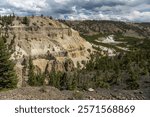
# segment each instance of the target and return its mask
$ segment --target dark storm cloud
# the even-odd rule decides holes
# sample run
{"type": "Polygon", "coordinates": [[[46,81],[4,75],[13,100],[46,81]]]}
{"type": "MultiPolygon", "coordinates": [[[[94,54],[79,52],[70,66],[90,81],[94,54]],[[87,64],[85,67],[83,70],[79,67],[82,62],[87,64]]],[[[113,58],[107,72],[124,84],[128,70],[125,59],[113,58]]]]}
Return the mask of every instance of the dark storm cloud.
{"type": "Polygon", "coordinates": [[[105,0],[101,1],[103,0],[96,0],[86,1],[82,0],[84,1],[78,0],[76,1],[74,1],[72,5],[75,5],[79,8],[83,8],[87,10],[91,10],[97,8],[98,7],[107,6],[111,6],[111,7],[119,5],[125,5],[126,3],[122,1],[117,2],[114,0],[115,1],[105,0]]]}
{"type": "Polygon", "coordinates": [[[65,14],[69,14],[73,13],[72,9],[67,9],[63,8],[65,9],[59,9],[53,10],[56,12],[54,13],[65,14]]]}

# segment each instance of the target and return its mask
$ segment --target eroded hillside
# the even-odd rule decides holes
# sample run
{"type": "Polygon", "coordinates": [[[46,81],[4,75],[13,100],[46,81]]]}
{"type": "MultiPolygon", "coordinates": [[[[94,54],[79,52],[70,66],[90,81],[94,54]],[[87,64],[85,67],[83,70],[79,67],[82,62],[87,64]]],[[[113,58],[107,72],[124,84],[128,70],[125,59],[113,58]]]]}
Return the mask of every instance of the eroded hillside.
{"type": "Polygon", "coordinates": [[[103,56],[104,55],[111,55],[109,56],[115,55],[119,52],[126,52],[132,50],[138,50],[145,49],[149,50],[150,38],[150,23],[138,23],[126,22],[116,21],[98,20],[91,20],[75,21],[59,20],[62,22],[76,30],[79,31],[80,35],[92,44],[94,48],[95,49],[99,51],[100,50],[103,56]]]}
{"type": "Polygon", "coordinates": [[[150,23],[133,23],[129,22],[113,21],[97,20],[93,20],[77,21],[71,21],[59,20],[62,22],[76,30],[80,32],[80,34],[85,35],[93,35],[101,33],[101,34],[108,35],[112,34],[119,35],[117,34],[121,35],[120,34],[124,36],[126,36],[138,38],[149,38],[150,34],[150,23]]]}
{"type": "Polygon", "coordinates": [[[92,48],[91,44],[79,36],[78,32],[59,22],[51,19],[52,18],[46,17],[15,17],[15,16],[11,19],[10,23],[4,24],[3,21],[4,20],[0,21],[1,25],[0,26],[0,35],[5,38],[8,45],[12,54],[11,59],[15,61],[16,65],[16,70],[19,77],[19,86],[21,86],[23,81],[28,79],[27,77],[27,73],[28,71],[23,69],[26,64],[25,62],[27,62],[30,56],[33,60],[33,63],[35,67],[35,72],[40,72],[42,73],[46,71],[51,72],[52,70],[57,71],[70,71],[76,67],[77,67],[77,63],[83,66],[82,62],[84,61],[86,62],[89,58],[90,53],[86,50],[91,50],[92,52],[92,48]]]}
{"type": "Polygon", "coordinates": [[[8,46],[9,50],[11,53],[11,58],[16,65],[15,69],[19,80],[18,87],[27,86],[27,87],[1,93],[1,98],[4,99],[77,99],[149,99],[150,97],[149,93],[150,89],[150,54],[149,23],[145,24],[129,23],[124,22],[104,21],[65,21],[65,23],[70,22],[72,27],[79,31],[78,33],[69,27],[57,21],[47,17],[14,17],[5,17],[0,21],[1,27],[0,33],[3,39],[8,46]],[[42,89],[36,88],[30,91],[32,87],[28,87],[28,85],[33,86],[42,86],[42,89]],[[56,92],[49,96],[52,86],[60,90],[52,89],[56,92]],[[49,86],[47,90],[45,86],[49,86]],[[38,95],[41,91],[42,94],[38,95]],[[79,34],[83,37],[78,36],[79,34]],[[62,93],[66,96],[60,94],[62,93]]]}

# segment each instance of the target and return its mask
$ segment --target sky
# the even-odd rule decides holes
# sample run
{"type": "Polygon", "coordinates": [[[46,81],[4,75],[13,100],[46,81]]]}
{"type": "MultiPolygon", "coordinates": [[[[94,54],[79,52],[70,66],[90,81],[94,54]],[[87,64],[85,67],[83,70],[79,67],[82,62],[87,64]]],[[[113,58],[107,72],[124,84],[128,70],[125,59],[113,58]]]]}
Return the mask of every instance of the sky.
{"type": "Polygon", "coordinates": [[[10,14],[14,13],[19,16],[40,15],[42,14],[48,16],[53,16],[54,18],[72,20],[87,20],[85,19],[92,20],[119,20],[123,21],[140,22],[150,22],[150,0],[0,0],[0,15],[3,15],[10,14]]]}

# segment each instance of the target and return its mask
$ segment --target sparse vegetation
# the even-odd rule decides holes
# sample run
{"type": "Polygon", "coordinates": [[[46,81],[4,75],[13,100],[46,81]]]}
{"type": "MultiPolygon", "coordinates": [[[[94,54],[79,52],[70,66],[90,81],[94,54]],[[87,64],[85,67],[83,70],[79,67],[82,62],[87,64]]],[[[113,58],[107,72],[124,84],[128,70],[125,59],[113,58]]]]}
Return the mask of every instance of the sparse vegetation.
{"type": "Polygon", "coordinates": [[[0,16],[0,22],[1,20],[0,25],[5,26],[12,25],[13,22],[15,17],[11,15],[7,16],[0,16]]]}
{"type": "Polygon", "coordinates": [[[144,37],[149,38],[150,34],[149,30],[148,32],[150,25],[150,23],[127,23],[119,21],[115,21],[99,20],[93,20],[77,21],[72,21],[60,20],[60,22],[62,22],[76,30],[80,32],[81,35],[89,35],[98,34],[100,33],[106,35],[112,35],[110,34],[119,35],[119,34],[123,35],[130,31],[136,32],[135,33],[135,37],[139,37],[140,36],[144,37]]]}
{"type": "Polygon", "coordinates": [[[73,98],[75,98],[77,100],[82,100],[83,98],[83,94],[84,93],[75,91],[73,94],[73,98]]]}

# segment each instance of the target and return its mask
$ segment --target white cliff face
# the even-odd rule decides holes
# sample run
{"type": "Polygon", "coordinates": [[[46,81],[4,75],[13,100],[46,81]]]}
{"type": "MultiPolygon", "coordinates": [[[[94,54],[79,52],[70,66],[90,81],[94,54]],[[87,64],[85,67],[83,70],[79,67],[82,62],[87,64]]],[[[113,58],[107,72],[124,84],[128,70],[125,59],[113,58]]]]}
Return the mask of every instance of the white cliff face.
{"type": "Polygon", "coordinates": [[[67,57],[73,60],[75,67],[77,62],[78,61],[87,60],[89,54],[87,50],[88,49],[90,49],[92,52],[92,47],[90,43],[86,41],[82,38],[80,37],[78,32],[56,21],[52,20],[48,18],[35,17],[33,18],[29,17],[30,22],[30,26],[28,27],[22,24],[20,24],[20,21],[16,20],[14,21],[14,25],[12,26],[11,27],[12,30],[10,31],[11,39],[15,34],[15,41],[13,45],[15,49],[10,59],[17,60],[21,59],[24,56],[35,56],[37,57],[43,55],[52,54],[56,59],[60,57],[67,57]],[[67,55],[64,54],[67,53],[67,55]]]}
{"type": "Polygon", "coordinates": [[[103,40],[102,43],[115,43],[114,38],[114,37],[115,36],[111,35],[107,37],[105,37],[107,38],[103,40]]]}
{"type": "Polygon", "coordinates": [[[100,49],[101,51],[101,55],[114,56],[117,54],[116,48],[122,50],[123,51],[130,51],[128,48],[122,47],[117,44],[125,43],[127,42],[119,41],[115,41],[114,36],[115,35],[110,35],[106,37],[101,37],[96,40],[95,41],[99,43],[99,42],[105,44],[107,44],[107,46],[101,45],[92,44],[93,46],[100,49]],[[113,45],[115,48],[109,47],[109,45],[113,45]]]}
{"type": "Polygon", "coordinates": [[[15,48],[15,52],[12,53],[14,54],[12,54],[10,59],[14,60],[23,58],[23,56],[28,56],[28,55],[25,50],[16,45],[15,48]]]}
{"type": "Polygon", "coordinates": [[[115,35],[108,35],[110,36],[100,38],[97,40],[95,41],[104,43],[109,44],[114,44],[125,43],[120,41],[115,41],[114,36],[115,35]]]}
{"type": "MultiPolygon", "coordinates": [[[[19,66],[25,57],[27,57],[31,56],[34,60],[33,59],[33,64],[42,72],[44,72],[46,66],[49,65],[49,71],[53,69],[54,67],[56,71],[57,69],[61,71],[65,62],[70,59],[73,63],[73,67],[77,67],[77,62],[81,63],[81,61],[87,61],[89,57],[90,53],[86,50],[90,49],[92,52],[92,46],[91,44],[80,37],[78,32],[59,22],[48,18],[36,17],[28,17],[30,21],[29,27],[21,23],[22,18],[14,20],[13,22],[13,26],[10,26],[8,32],[9,37],[7,41],[12,47],[13,48],[13,52],[10,59],[11,59],[18,62],[17,63],[16,67],[19,66]],[[52,67],[50,67],[51,65],[52,63],[52,67]]],[[[3,36],[5,33],[5,29],[2,34],[3,36]]]]}

